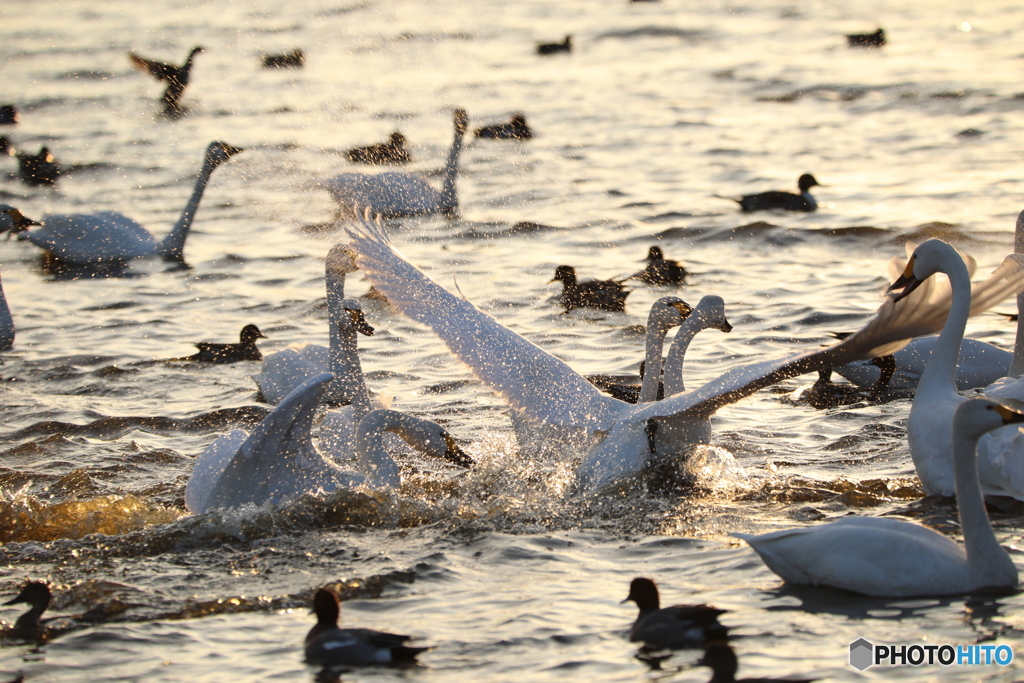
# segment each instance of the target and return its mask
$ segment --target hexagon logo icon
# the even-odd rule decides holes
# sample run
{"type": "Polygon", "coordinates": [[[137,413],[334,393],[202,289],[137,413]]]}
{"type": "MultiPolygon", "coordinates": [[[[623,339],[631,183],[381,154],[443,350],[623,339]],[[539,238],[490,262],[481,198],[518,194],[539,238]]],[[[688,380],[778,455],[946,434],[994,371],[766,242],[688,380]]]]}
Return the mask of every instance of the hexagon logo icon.
{"type": "Polygon", "coordinates": [[[870,667],[873,663],[873,644],[862,637],[851,643],[849,647],[849,664],[858,670],[863,671],[870,667]]]}

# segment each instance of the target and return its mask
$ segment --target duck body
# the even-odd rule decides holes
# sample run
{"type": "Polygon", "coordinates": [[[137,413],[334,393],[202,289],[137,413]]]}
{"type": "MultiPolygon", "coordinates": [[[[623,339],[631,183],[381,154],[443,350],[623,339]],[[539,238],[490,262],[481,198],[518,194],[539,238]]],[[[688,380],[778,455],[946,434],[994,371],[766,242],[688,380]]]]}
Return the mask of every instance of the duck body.
{"type": "Polygon", "coordinates": [[[524,115],[519,112],[513,115],[508,123],[495,124],[488,126],[477,128],[475,132],[476,137],[485,139],[518,140],[531,139],[534,135],[527,123],[524,115]]]}
{"type": "Polygon", "coordinates": [[[623,285],[620,281],[610,280],[593,280],[577,281],[575,270],[572,266],[558,266],[554,277],[551,282],[560,281],[564,284],[559,300],[568,312],[578,308],[591,308],[623,313],[626,299],[630,292],[623,285]]]}
{"type": "Polygon", "coordinates": [[[20,117],[15,105],[9,104],[0,105],[0,125],[14,125],[18,123],[20,117]]]}
{"type": "Polygon", "coordinates": [[[317,622],[306,635],[304,649],[307,663],[322,666],[359,666],[400,664],[413,662],[418,654],[430,648],[409,647],[406,643],[412,637],[362,628],[339,628],[340,605],[337,596],[332,591],[322,588],[315,593],[313,609],[317,616],[317,622]]]}
{"type": "Polygon", "coordinates": [[[674,260],[664,258],[662,249],[657,246],[651,246],[647,256],[644,260],[648,262],[646,268],[626,279],[636,279],[647,284],[656,285],[685,285],[688,274],[686,268],[674,260]]]}
{"type": "Polygon", "coordinates": [[[848,47],[882,47],[887,43],[884,31],[881,27],[874,32],[865,34],[847,34],[848,47]]]}
{"type": "Polygon", "coordinates": [[[382,164],[402,164],[411,161],[411,155],[405,147],[406,137],[400,132],[396,131],[391,134],[389,142],[350,149],[346,153],[348,160],[353,163],[382,164]]]}
{"type": "Polygon", "coordinates": [[[201,198],[214,170],[231,156],[243,151],[221,142],[213,142],[208,146],[204,156],[204,162],[192,194],[177,223],[160,242],[137,222],[118,212],[104,211],[91,214],[51,214],[44,217],[41,227],[35,230],[13,229],[19,239],[26,240],[45,250],[59,261],[77,265],[95,265],[150,256],[159,256],[168,261],[183,262],[184,245],[201,198]]]}
{"type": "Polygon", "coordinates": [[[368,208],[375,213],[388,218],[441,214],[447,217],[455,217],[458,213],[458,199],[456,185],[459,158],[468,124],[468,114],[462,109],[456,109],[453,117],[455,133],[453,142],[444,167],[442,189],[438,191],[420,176],[398,172],[387,172],[375,174],[353,173],[341,174],[325,182],[324,186],[339,204],[342,212],[352,213],[368,208]]]}
{"type": "Polygon", "coordinates": [[[288,68],[302,68],[304,65],[304,51],[297,48],[288,53],[282,54],[264,54],[262,57],[262,67],[267,69],[288,68]]]}
{"type": "Polygon", "coordinates": [[[205,50],[197,45],[190,52],[182,66],[170,64],[144,58],[133,52],[128,53],[129,59],[134,67],[160,81],[166,82],[167,86],[162,98],[165,114],[172,115],[181,113],[180,99],[189,82],[191,69],[195,55],[205,50]]]}
{"type": "Polygon", "coordinates": [[[776,532],[763,535],[732,534],[747,541],[771,570],[791,584],[830,586],[876,597],[908,597],[958,595],[983,589],[1006,590],[1017,585],[1017,571],[1012,561],[999,544],[988,520],[979,479],[975,449],[982,434],[1007,424],[1024,422],[1024,416],[987,399],[966,399],[957,409],[952,420],[955,461],[955,485],[964,543],[962,547],[936,531],[919,525],[899,520],[868,517],[849,517],[818,526],[776,532]]]}
{"type": "Polygon", "coordinates": [[[566,54],[571,53],[572,50],[571,35],[566,35],[564,40],[560,43],[546,43],[538,44],[536,50],[538,55],[551,55],[564,53],[566,54]]]}
{"type": "Polygon", "coordinates": [[[192,361],[219,364],[228,364],[243,361],[258,361],[264,359],[256,344],[257,338],[266,338],[256,325],[248,324],[240,331],[240,342],[236,344],[232,343],[220,343],[198,342],[194,344],[198,349],[197,354],[177,360],[188,360],[192,361]]]}
{"type": "Polygon", "coordinates": [[[23,183],[32,186],[51,186],[55,184],[62,171],[61,167],[47,147],[42,146],[38,154],[17,153],[16,156],[19,168],[19,175],[23,183]]]}
{"type": "Polygon", "coordinates": [[[739,199],[734,200],[739,204],[743,212],[750,212],[775,209],[803,212],[812,212],[818,208],[818,204],[809,191],[810,188],[819,184],[812,174],[802,174],[798,180],[799,194],[781,191],[771,191],[743,196],[739,199]]]}
{"type": "Polygon", "coordinates": [[[673,649],[689,647],[725,637],[728,629],[718,622],[718,617],[727,611],[703,604],[693,605],[678,605],[661,608],[657,586],[653,580],[646,578],[637,578],[632,581],[629,594],[623,602],[632,601],[638,605],[639,613],[630,630],[629,641],[642,642],[648,647],[662,649],[673,649]]]}

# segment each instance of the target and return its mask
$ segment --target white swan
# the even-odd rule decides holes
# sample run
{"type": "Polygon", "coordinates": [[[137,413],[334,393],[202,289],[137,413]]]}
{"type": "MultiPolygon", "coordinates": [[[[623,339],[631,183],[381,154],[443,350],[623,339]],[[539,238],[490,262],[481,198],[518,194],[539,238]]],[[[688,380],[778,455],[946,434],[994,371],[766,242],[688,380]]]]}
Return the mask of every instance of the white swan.
{"type": "Polygon", "coordinates": [[[388,410],[371,411],[360,423],[356,436],[357,472],[344,470],[314,447],[311,436],[314,415],[323,393],[333,378],[332,373],[322,373],[302,383],[248,434],[241,430],[235,430],[219,437],[198,458],[185,489],[185,504],[192,513],[199,514],[215,508],[230,508],[248,504],[282,504],[305,494],[324,493],[364,485],[376,488],[401,486],[398,467],[381,443],[385,432],[394,432],[426,455],[445,459],[464,467],[473,463],[458,447],[447,431],[435,423],[388,410]]]}
{"type": "Polygon", "coordinates": [[[374,330],[363,318],[361,305],[357,300],[344,298],[345,276],[358,270],[353,253],[347,246],[339,244],[331,248],[325,262],[326,293],[329,328],[329,347],[308,343],[294,344],[283,350],[267,355],[259,373],[252,375],[266,403],[277,404],[297,386],[311,377],[327,371],[334,373],[335,379],[323,396],[328,403],[356,405],[360,410],[355,423],[372,408],[361,368],[357,345],[357,332],[370,337],[374,330]]]}
{"type": "MultiPolygon", "coordinates": [[[[936,342],[917,387],[907,425],[908,442],[912,458],[925,493],[931,495],[953,496],[955,491],[951,428],[953,416],[960,405],[967,399],[959,394],[956,383],[956,365],[967,319],[974,303],[968,269],[962,258],[951,246],[939,240],[928,240],[917,247],[902,276],[890,288],[903,288],[902,296],[908,294],[935,273],[945,273],[949,279],[952,296],[948,317],[936,342]]],[[[994,470],[989,466],[987,454],[979,450],[982,488],[987,495],[1006,495],[1005,486],[992,487],[990,478],[994,470]]],[[[1024,263],[1024,256],[1015,254],[1006,258],[1008,262],[1024,263]]],[[[1015,495],[1024,498],[1024,489],[1015,495]]]]}
{"type": "Polygon", "coordinates": [[[678,329],[671,345],[664,364],[664,392],[666,397],[685,391],[683,376],[684,357],[690,343],[699,332],[706,329],[717,329],[726,333],[731,332],[732,326],[726,318],[724,300],[718,295],[706,295],[700,300],[686,320],[678,329]]]}
{"type": "Polygon", "coordinates": [[[203,165],[192,193],[177,223],[167,235],[159,242],[137,222],[117,212],[105,211],[89,214],[53,214],[44,216],[41,228],[18,233],[19,239],[27,240],[45,250],[60,261],[80,265],[92,265],[108,262],[124,261],[147,256],[159,256],[168,261],[183,262],[183,249],[194,217],[204,191],[214,170],[231,156],[243,151],[222,142],[212,142],[206,149],[203,165]]]}
{"type": "Polygon", "coordinates": [[[1007,552],[999,545],[988,518],[979,481],[975,448],[982,434],[1006,424],[1024,422],[1024,416],[989,400],[979,398],[964,400],[952,418],[952,430],[957,500],[964,543],[962,547],[936,531],[920,525],[898,520],[872,517],[847,517],[831,523],[806,528],[780,531],[759,536],[737,533],[733,535],[746,540],[770,569],[788,583],[831,586],[871,596],[900,597],[955,595],[983,589],[1013,589],[1017,584],[1017,570],[1007,552]]]}
{"type": "Polygon", "coordinates": [[[10,350],[13,346],[15,338],[15,326],[2,286],[2,281],[0,281],[0,351],[10,350]]]}
{"type": "Polygon", "coordinates": [[[323,184],[346,213],[354,214],[357,207],[371,207],[374,212],[386,217],[442,214],[451,218],[458,214],[458,200],[456,185],[459,158],[468,124],[468,115],[464,109],[456,109],[453,117],[455,134],[443,171],[443,185],[440,193],[420,176],[399,172],[388,172],[373,174],[352,172],[338,175],[323,184]]]}
{"type": "Polygon", "coordinates": [[[684,324],[694,310],[687,303],[677,297],[662,297],[652,305],[648,318],[645,343],[645,371],[638,398],[640,403],[653,401],[657,399],[661,373],[663,343],[668,332],[673,328],[684,324]]]}
{"type": "MultiPolygon", "coordinates": [[[[592,488],[640,470],[650,459],[677,453],[691,444],[709,442],[709,417],[722,407],[783,379],[862,358],[888,354],[901,347],[907,337],[936,331],[946,313],[918,306],[916,299],[884,303],[875,318],[856,333],[830,347],[784,358],[753,363],[732,369],[698,389],[653,402],[633,405],[603,395],[568,365],[508,329],[464,300],[454,296],[426,277],[394,249],[379,220],[371,220],[368,210],[360,219],[344,226],[352,238],[359,265],[379,290],[408,317],[429,326],[472,371],[515,409],[531,420],[560,428],[583,442],[586,455],[577,475],[582,486],[592,488]],[[672,418],[672,429],[650,430],[651,419],[672,418]],[[682,425],[685,419],[695,422],[692,430],[682,425]]],[[[1002,280],[1008,269],[1001,268],[990,282],[989,289],[1007,294],[1013,290],[1002,280]]]]}

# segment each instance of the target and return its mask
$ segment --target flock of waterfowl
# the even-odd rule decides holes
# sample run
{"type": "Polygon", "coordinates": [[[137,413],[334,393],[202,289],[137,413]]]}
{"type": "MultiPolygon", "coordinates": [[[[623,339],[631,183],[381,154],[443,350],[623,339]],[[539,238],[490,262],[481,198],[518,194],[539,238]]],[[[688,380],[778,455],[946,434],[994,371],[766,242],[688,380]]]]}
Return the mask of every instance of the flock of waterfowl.
{"type": "MultiPolygon", "coordinates": [[[[582,376],[565,363],[429,279],[394,247],[382,218],[458,214],[458,160],[470,124],[466,110],[454,110],[454,137],[442,172],[440,190],[417,174],[392,171],[342,173],[321,183],[338,203],[338,219],[349,240],[332,248],[325,262],[330,345],[297,344],[264,358],[255,343],[264,336],[255,324],[243,327],[237,344],[198,343],[195,355],[169,360],[202,363],[263,362],[253,378],[263,400],[275,407],[252,431],[234,430],[217,438],[197,459],[183,496],[189,511],[284,503],[303,495],[357,487],[392,490],[402,483],[386,434],[396,434],[418,453],[463,469],[474,464],[445,429],[434,422],[392,410],[369,391],[359,362],[358,337],[373,334],[358,299],[344,297],[345,276],[359,269],[400,312],[430,328],[477,377],[508,403],[523,451],[539,439],[583,457],[576,474],[578,490],[596,491],[712,438],[711,416],[720,408],[781,380],[810,372],[836,372],[862,386],[916,387],[907,429],[910,452],[926,493],[957,497],[964,540],[963,546],[920,524],[861,516],[759,536],[739,534],[785,582],[836,587],[867,595],[894,597],[956,595],[983,589],[1012,590],[1017,584],[1017,569],[994,535],[985,508],[986,495],[1024,499],[1024,442],[1016,426],[1024,416],[999,402],[1024,399],[1024,326],[1021,322],[1013,354],[963,338],[967,318],[1024,289],[1024,257],[1011,255],[987,281],[971,284],[971,268],[951,245],[932,239],[916,247],[890,288],[892,294],[866,325],[828,347],[736,367],[690,391],[684,384],[684,354],[696,335],[707,328],[731,332],[722,297],[708,295],[693,307],[677,296],[662,296],[651,308],[646,329],[644,374],[638,387],[582,376]],[[314,422],[322,405],[335,407],[321,418],[318,448],[313,441],[314,422]],[[966,398],[959,391],[983,387],[987,398],[966,398]],[[948,288],[930,278],[938,272],[949,276],[948,288]],[[354,453],[355,471],[337,465],[354,453]],[[666,357],[662,351],[669,332],[677,328],[666,357]]],[[[37,222],[12,206],[0,205],[0,229],[38,246],[51,260],[87,267],[153,256],[180,263],[191,224],[213,171],[242,150],[217,140],[208,146],[192,193],[174,227],[159,241],[137,222],[117,212],[46,215],[37,222]]],[[[636,578],[627,598],[640,608],[628,638],[656,650],[708,645],[702,664],[713,667],[716,681],[734,681],[737,663],[718,618],[725,611],[704,604],[661,608],[657,588],[651,579],[636,578]]],[[[370,665],[410,662],[425,648],[407,646],[408,636],[338,627],[338,595],[322,587],[312,599],[318,622],[306,636],[305,655],[314,664],[370,665]]],[[[684,287],[688,269],[652,245],[644,269],[622,280],[578,280],[573,266],[559,265],[552,280],[563,283],[559,301],[565,309],[625,310],[628,279],[659,287],[684,287]]],[[[166,114],[178,116],[197,46],[180,67],[129,54],[133,65],[168,84],[161,100],[166,114]]],[[[813,174],[798,179],[799,193],[772,191],[735,198],[742,211],[815,211],[813,174]]],[[[47,585],[31,581],[13,601],[32,605],[7,635],[36,638],[47,631],[41,617],[51,598],[47,585]]],[[[406,163],[411,157],[398,130],[388,142],[348,150],[348,161],[373,165],[406,163]]],[[[47,148],[37,157],[18,155],[24,181],[53,182],[59,173],[47,148]]],[[[508,122],[476,129],[477,138],[528,140],[534,135],[519,112],[508,122]]],[[[0,287],[0,351],[13,347],[16,328],[0,287]]],[[[263,57],[267,68],[301,67],[305,55],[300,51],[263,57]]],[[[849,37],[851,46],[879,46],[886,39],[878,33],[849,37]]],[[[570,35],[563,42],[536,46],[543,55],[572,51],[570,35]]],[[[1024,251],[1024,211],[1017,221],[1017,252],[1024,251]]]]}

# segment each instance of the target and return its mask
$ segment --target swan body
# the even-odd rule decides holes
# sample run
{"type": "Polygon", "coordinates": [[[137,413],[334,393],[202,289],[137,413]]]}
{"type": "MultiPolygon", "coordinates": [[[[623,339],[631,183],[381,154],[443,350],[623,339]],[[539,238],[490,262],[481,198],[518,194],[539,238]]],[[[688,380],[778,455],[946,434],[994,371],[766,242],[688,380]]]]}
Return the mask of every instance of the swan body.
{"type": "Polygon", "coordinates": [[[751,212],[763,210],[779,209],[792,211],[813,212],[818,208],[818,204],[809,191],[811,187],[820,185],[812,174],[802,174],[798,180],[799,194],[780,191],[771,191],[743,196],[739,199],[734,199],[740,206],[742,212],[751,212]]]}
{"type": "Polygon", "coordinates": [[[0,351],[6,351],[13,348],[15,337],[15,327],[12,315],[5,296],[1,281],[0,284],[0,351]]]}
{"type": "Polygon", "coordinates": [[[187,236],[204,191],[214,170],[233,155],[243,151],[222,142],[212,142],[206,149],[203,165],[192,194],[176,224],[168,234],[159,242],[137,222],[118,212],[105,211],[92,214],[52,214],[44,217],[42,227],[35,230],[18,232],[19,239],[26,240],[45,250],[58,260],[76,265],[93,265],[109,262],[115,262],[150,256],[161,256],[165,261],[184,262],[183,250],[187,236]]]}
{"type": "Polygon", "coordinates": [[[438,191],[420,176],[398,172],[388,172],[376,174],[352,173],[341,174],[325,182],[326,189],[341,206],[343,211],[355,213],[355,207],[370,207],[376,213],[388,218],[408,216],[442,214],[451,218],[458,214],[458,199],[456,185],[459,158],[468,126],[468,115],[464,109],[456,109],[454,113],[454,138],[444,167],[442,189],[438,191]]]}
{"type": "Polygon", "coordinates": [[[687,647],[714,639],[725,639],[728,629],[718,622],[718,617],[727,611],[703,604],[695,605],[678,605],[661,608],[658,588],[654,581],[648,578],[636,578],[631,582],[629,594],[623,602],[634,601],[640,610],[630,630],[629,641],[642,642],[648,647],[669,649],[687,647]]]}
{"type": "Polygon", "coordinates": [[[831,586],[871,596],[899,597],[957,595],[983,589],[1011,589],[1017,585],[1017,571],[1012,560],[998,543],[986,513],[978,472],[975,449],[982,434],[1007,424],[1024,422],[1023,416],[985,398],[965,399],[957,409],[951,421],[955,466],[956,495],[964,541],[963,547],[932,529],[900,520],[865,517],[849,517],[827,524],[760,535],[734,534],[748,542],[771,569],[788,583],[831,586]]]}
{"type": "MultiPolygon", "coordinates": [[[[1005,376],[1010,364],[1012,353],[987,342],[966,337],[962,342],[956,372],[956,383],[959,390],[985,387],[1005,376]]],[[[910,389],[916,387],[937,339],[934,335],[914,339],[905,347],[894,354],[896,369],[888,385],[893,389],[910,389]]],[[[866,361],[858,361],[835,369],[836,373],[860,387],[873,387],[880,377],[880,369],[866,361]]]]}
{"type": "Polygon", "coordinates": [[[361,628],[339,628],[338,623],[340,615],[340,606],[337,594],[325,588],[319,588],[314,596],[313,610],[317,617],[317,624],[312,627],[305,637],[304,652],[307,663],[322,666],[362,666],[413,662],[417,654],[430,649],[410,647],[404,644],[412,637],[361,628]]]}
{"type": "Polygon", "coordinates": [[[336,379],[325,393],[325,402],[357,405],[362,413],[355,419],[356,424],[370,409],[370,401],[363,376],[357,348],[357,333],[372,337],[374,329],[365,322],[359,300],[344,298],[345,277],[358,269],[353,255],[345,245],[335,245],[329,252],[325,262],[325,272],[330,347],[306,343],[296,344],[267,356],[259,373],[252,376],[265,402],[277,404],[298,385],[316,375],[328,371],[334,373],[336,379]]]}
{"type": "Polygon", "coordinates": [[[334,378],[330,372],[308,379],[293,391],[248,434],[241,430],[235,430],[218,438],[198,458],[185,489],[185,504],[192,513],[200,514],[214,508],[232,508],[244,505],[279,505],[304,495],[365,485],[377,488],[400,486],[399,469],[381,443],[385,430],[397,433],[414,447],[429,455],[467,466],[472,462],[457,446],[452,438],[440,425],[392,411],[371,411],[360,423],[355,439],[358,471],[347,471],[319,452],[312,443],[311,432],[315,412],[323,393],[334,378]]]}
{"type": "MultiPolygon", "coordinates": [[[[476,376],[509,403],[515,413],[557,430],[566,441],[576,440],[586,455],[576,475],[582,488],[596,488],[641,469],[648,461],[678,453],[691,445],[710,441],[710,418],[718,409],[786,378],[863,358],[889,354],[912,336],[934,332],[946,314],[913,296],[898,303],[888,300],[861,330],[832,346],[783,358],[756,362],[736,367],[697,389],[667,397],[661,401],[632,405],[604,395],[564,362],[511,331],[463,299],[456,297],[426,277],[395,249],[379,221],[372,220],[368,212],[345,226],[361,267],[376,287],[407,316],[428,326],[445,342],[451,353],[468,365],[476,376]],[[674,428],[651,430],[651,419],[672,418],[674,428]]],[[[991,304],[1015,289],[1004,279],[1013,266],[1006,266],[995,273],[984,291],[991,304]]]]}

